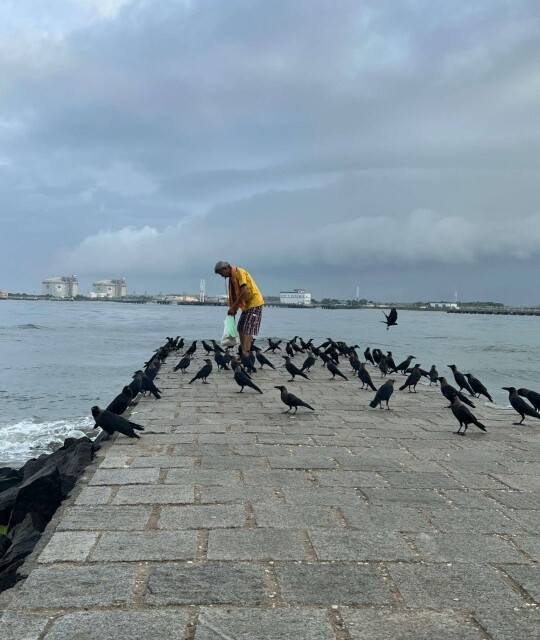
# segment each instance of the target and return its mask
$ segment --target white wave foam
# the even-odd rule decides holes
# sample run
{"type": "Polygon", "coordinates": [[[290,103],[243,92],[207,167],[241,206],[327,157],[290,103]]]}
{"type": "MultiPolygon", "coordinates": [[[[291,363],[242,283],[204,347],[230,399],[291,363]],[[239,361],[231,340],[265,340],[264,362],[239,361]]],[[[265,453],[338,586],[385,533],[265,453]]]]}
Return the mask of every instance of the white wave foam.
{"type": "Polygon", "coordinates": [[[8,426],[0,426],[0,459],[3,463],[18,464],[22,465],[30,458],[39,456],[43,453],[50,453],[63,443],[64,439],[68,437],[81,437],[91,432],[94,422],[91,417],[82,417],[70,420],[42,421],[24,420],[8,426]]]}

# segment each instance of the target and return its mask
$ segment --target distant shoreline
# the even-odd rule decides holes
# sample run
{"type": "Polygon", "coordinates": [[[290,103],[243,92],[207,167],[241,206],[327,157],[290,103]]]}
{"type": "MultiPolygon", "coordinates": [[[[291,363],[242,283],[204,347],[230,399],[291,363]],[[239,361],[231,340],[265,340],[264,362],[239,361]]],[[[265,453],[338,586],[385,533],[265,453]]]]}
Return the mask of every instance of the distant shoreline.
{"type": "MultiPolygon", "coordinates": [[[[460,308],[428,307],[394,303],[371,305],[334,305],[312,304],[307,306],[269,302],[264,305],[269,308],[300,309],[351,310],[385,310],[395,306],[399,311],[444,312],[452,314],[477,315],[497,315],[540,316],[540,307],[527,307],[467,306],[460,308]]],[[[1,300],[57,302],[80,302],[134,304],[154,304],[170,306],[190,306],[194,307],[211,306],[226,307],[224,303],[213,301],[200,302],[196,301],[175,301],[153,298],[102,299],[80,298],[76,299],[68,298],[48,298],[40,296],[29,296],[10,296],[1,300]]]]}

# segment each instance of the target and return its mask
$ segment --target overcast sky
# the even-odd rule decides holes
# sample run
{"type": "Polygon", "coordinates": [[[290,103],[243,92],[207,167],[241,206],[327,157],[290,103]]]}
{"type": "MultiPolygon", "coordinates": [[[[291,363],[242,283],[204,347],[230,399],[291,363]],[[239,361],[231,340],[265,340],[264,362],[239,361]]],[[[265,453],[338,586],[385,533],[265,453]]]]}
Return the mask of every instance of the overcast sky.
{"type": "Polygon", "coordinates": [[[81,294],[87,292],[95,278],[126,277],[129,292],[177,292],[198,290],[200,278],[206,278],[207,293],[222,293],[223,281],[212,273],[214,262],[223,258],[250,271],[265,294],[305,287],[317,298],[359,296],[380,300],[452,299],[456,288],[460,299],[540,304],[540,3],[536,0],[67,0],[5,0],[0,3],[0,289],[40,293],[42,278],[58,275],[78,274],[81,294]]]}

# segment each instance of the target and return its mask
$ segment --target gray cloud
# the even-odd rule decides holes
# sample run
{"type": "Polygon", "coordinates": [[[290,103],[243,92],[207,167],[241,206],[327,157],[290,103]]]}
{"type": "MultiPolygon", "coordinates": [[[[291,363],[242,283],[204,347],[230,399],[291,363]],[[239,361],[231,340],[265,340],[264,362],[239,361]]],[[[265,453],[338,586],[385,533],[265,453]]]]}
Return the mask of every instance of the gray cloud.
{"type": "Polygon", "coordinates": [[[372,284],[382,298],[393,293],[393,286],[384,274],[390,269],[416,273],[406,295],[419,298],[436,291],[436,275],[462,274],[463,264],[475,272],[473,298],[492,292],[490,278],[505,282],[498,268],[532,283],[539,246],[539,111],[540,25],[534,0],[435,3],[426,1],[316,2],[211,0],[207,2],[82,0],[55,3],[55,7],[22,1],[6,15],[0,7],[0,96],[0,187],[3,192],[6,248],[0,257],[1,272],[10,273],[6,287],[35,290],[35,280],[60,270],[86,277],[121,274],[149,289],[187,285],[177,279],[200,272],[225,250],[230,258],[264,272],[269,287],[288,286],[284,279],[314,281],[323,293],[346,281],[356,269],[372,268],[372,284]]]}

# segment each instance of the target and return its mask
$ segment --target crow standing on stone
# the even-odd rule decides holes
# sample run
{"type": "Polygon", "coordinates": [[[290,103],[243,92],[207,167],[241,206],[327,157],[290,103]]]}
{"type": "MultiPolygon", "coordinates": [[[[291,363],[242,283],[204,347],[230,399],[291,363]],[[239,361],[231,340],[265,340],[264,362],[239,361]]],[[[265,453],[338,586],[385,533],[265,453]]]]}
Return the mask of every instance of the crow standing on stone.
{"type": "Polygon", "coordinates": [[[460,424],[459,430],[454,433],[464,436],[467,430],[469,424],[473,424],[485,432],[487,431],[486,427],[473,415],[469,408],[462,403],[457,395],[454,395],[451,401],[451,406],[452,412],[460,424]],[[461,430],[463,426],[464,428],[463,433],[461,430]]]}
{"type": "Polygon", "coordinates": [[[381,377],[385,377],[388,373],[389,369],[385,354],[384,356],[381,352],[378,367],[381,372],[381,377]]]}
{"type": "Polygon", "coordinates": [[[207,378],[212,371],[212,363],[210,359],[205,359],[205,364],[195,375],[190,381],[189,385],[198,379],[202,380],[203,384],[207,384],[207,378]]]}
{"type": "Polygon", "coordinates": [[[192,358],[197,348],[197,340],[194,340],[191,345],[186,351],[184,355],[190,358],[192,358]]]}
{"type": "Polygon", "coordinates": [[[121,416],[106,410],[102,410],[97,406],[93,406],[91,409],[92,415],[95,421],[94,428],[99,427],[108,434],[107,439],[116,431],[125,435],[131,438],[135,438],[139,439],[139,436],[135,433],[134,429],[140,430],[144,430],[144,427],[133,422],[127,420],[121,416]]]}
{"type": "Polygon", "coordinates": [[[124,413],[131,403],[133,399],[133,393],[132,389],[128,386],[124,386],[124,387],[121,393],[115,397],[107,407],[106,410],[118,415],[120,415],[124,413]]]}
{"type": "Polygon", "coordinates": [[[515,387],[503,387],[502,389],[509,391],[509,399],[510,403],[517,413],[518,412],[521,416],[521,420],[517,423],[512,423],[515,425],[522,425],[526,415],[535,418],[540,419],[540,413],[537,413],[534,409],[523,397],[519,396],[515,387]]]}
{"type": "Polygon", "coordinates": [[[289,356],[282,356],[285,360],[285,367],[286,369],[292,377],[289,381],[294,381],[295,376],[297,375],[309,380],[310,378],[300,369],[293,364],[290,360],[289,356]]]}
{"type": "Polygon", "coordinates": [[[471,396],[475,397],[475,394],[468,381],[464,374],[459,371],[455,365],[447,365],[452,370],[455,380],[459,387],[460,392],[464,387],[471,396]]]}
{"type": "Polygon", "coordinates": [[[394,390],[394,379],[389,379],[381,386],[380,386],[375,395],[375,396],[368,406],[376,408],[378,404],[381,410],[382,408],[382,402],[386,402],[386,406],[387,410],[390,410],[389,405],[389,400],[394,390]]]}
{"type": "Polygon", "coordinates": [[[338,368],[332,361],[329,361],[325,364],[332,375],[332,380],[334,380],[336,375],[337,375],[344,379],[344,380],[348,380],[348,379],[338,368]]]}
{"type": "Polygon", "coordinates": [[[362,383],[362,389],[366,388],[370,388],[375,391],[377,390],[373,383],[370,375],[364,364],[365,363],[360,363],[360,366],[358,370],[358,376],[362,383]]]}
{"type": "Polygon", "coordinates": [[[412,359],[416,359],[414,355],[409,355],[407,358],[394,368],[394,370],[390,372],[392,373],[397,372],[405,373],[405,372],[410,366],[412,359]]]}
{"type": "Polygon", "coordinates": [[[274,354],[276,349],[282,350],[280,346],[279,346],[282,341],[283,340],[271,341],[273,340],[269,338],[267,339],[269,344],[269,345],[265,352],[267,352],[271,350],[274,354]]]}
{"type": "Polygon", "coordinates": [[[161,399],[161,392],[150,378],[147,377],[142,370],[139,370],[134,373],[134,376],[140,377],[141,385],[141,391],[144,393],[149,392],[157,399],[161,399]]]}
{"type": "Polygon", "coordinates": [[[256,354],[256,358],[260,365],[262,369],[265,364],[275,370],[275,367],[270,360],[267,359],[261,351],[257,351],[256,354]]]}
{"type": "Polygon", "coordinates": [[[276,386],[273,388],[279,389],[281,393],[281,399],[283,403],[287,405],[290,408],[283,413],[288,413],[294,406],[296,414],[298,406],[305,407],[313,411],[314,411],[314,408],[293,394],[288,392],[286,386],[276,386]]]}
{"type": "Polygon", "coordinates": [[[413,369],[407,378],[405,382],[399,389],[403,390],[408,387],[410,393],[412,386],[414,393],[416,393],[416,386],[422,376],[421,369],[420,371],[421,364],[415,364],[413,369]]]}
{"type": "Polygon", "coordinates": [[[437,383],[439,375],[435,365],[433,365],[428,373],[428,374],[430,381],[430,387],[434,382],[436,386],[438,384],[437,383]]]}
{"type": "Polygon", "coordinates": [[[241,388],[238,393],[242,393],[245,386],[252,388],[261,394],[263,393],[259,387],[253,383],[248,375],[236,361],[233,361],[232,365],[234,369],[234,380],[241,388]]]}
{"type": "Polygon", "coordinates": [[[443,396],[451,403],[454,396],[457,395],[460,400],[471,407],[475,407],[474,403],[468,399],[465,395],[448,383],[445,377],[441,376],[437,379],[440,383],[440,389],[443,396]]]}
{"type": "Polygon", "coordinates": [[[532,404],[536,411],[540,411],[540,393],[525,388],[521,388],[517,391],[520,396],[527,398],[531,404],[532,404]]]}
{"type": "Polygon", "coordinates": [[[191,363],[191,361],[190,357],[186,356],[184,356],[174,368],[173,371],[181,370],[182,373],[185,373],[187,368],[188,368],[191,363]]]}
{"type": "Polygon", "coordinates": [[[464,374],[468,380],[470,386],[477,397],[480,397],[480,395],[484,395],[491,403],[493,400],[486,388],[472,373],[464,374]]]}
{"type": "Polygon", "coordinates": [[[375,364],[369,345],[364,352],[364,358],[365,358],[368,363],[369,361],[372,365],[376,365],[375,364]]]}
{"type": "Polygon", "coordinates": [[[227,359],[225,355],[217,351],[216,350],[214,357],[215,362],[218,366],[218,371],[221,370],[229,370],[227,359]]]}
{"type": "Polygon", "coordinates": [[[392,307],[390,312],[391,313],[387,314],[383,311],[383,315],[385,315],[385,321],[379,321],[386,324],[387,326],[387,330],[392,326],[397,326],[397,318],[398,316],[397,311],[395,307],[392,307]]]}
{"type": "Polygon", "coordinates": [[[202,340],[201,343],[206,352],[207,355],[211,354],[210,353],[215,351],[213,346],[209,345],[205,340],[202,340]]]}

